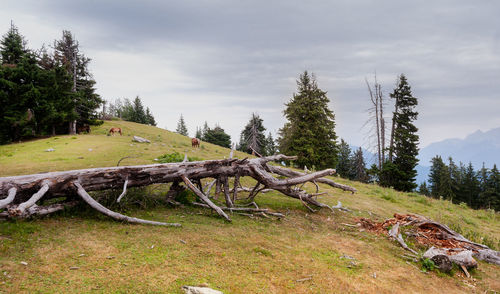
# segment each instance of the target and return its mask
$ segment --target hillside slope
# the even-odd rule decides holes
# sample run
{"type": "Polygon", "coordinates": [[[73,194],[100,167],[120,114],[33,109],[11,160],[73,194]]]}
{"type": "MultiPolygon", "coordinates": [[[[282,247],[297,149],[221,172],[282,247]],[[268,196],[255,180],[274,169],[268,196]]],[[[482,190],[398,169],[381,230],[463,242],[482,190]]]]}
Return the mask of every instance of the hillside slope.
{"type": "MultiPolygon", "coordinates": [[[[84,293],[94,291],[105,293],[181,293],[181,285],[207,284],[226,293],[327,293],[350,292],[377,293],[442,293],[444,288],[449,293],[485,292],[489,290],[500,291],[500,272],[496,266],[480,262],[478,269],[472,272],[474,279],[467,279],[457,270],[452,276],[435,272],[421,273],[419,263],[409,263],[402,257],[403,249],[385,238],[344,224],[353,224],[360,216],[382,221],[396,213],[418,213],[448,225],[472,240],[484,243],[499,250],[500,244],[500,215],[491,211],[476,211],[445,201],[434,200],[411,193],[400,193],[393,190],[336,178],[338,182],[356,187],[359,192],[354,194],[320,186],[330,194],[319,196],[321,201],[333,205],[339,200],[353,212],[332,212],[325,210],[310,214],[297,200],[281,196],[275,192],[257,196],[258,205],[286,213],[284,220],[251,218],[234,214],[232,223],[228,224],[207,210],[187,206],[172,208],[153,202],[146,210],[133,202],[147,195],[162,197],[166,187],[162,185],[128,192],[128,205],[116,207],[131,215],[148,219],[182,223],[182,228],[166,228],[118,223],[82,207],[53,216],[26,221],[0,223],[0,288],[0,292],[65,292],[84,293]]],[[[113,165],[123,156],[138,156],[123,160],[121,165],[150,164],[159,155],[175,151],[203,159],[220,159],[228,156],[230,150],[202,142],[201,149],[191,149],[189,138],[160,129],[122,121],[112,121],[93,129],[90,135],[62,136],[15,144],[0,146],[0,176],[113,165]],[[125,136],[105,136],[111,126],[122,127],[125,136]],[[151,139],[151,144],[131,143],[132,134],[151,139]],[[52,147],[54,152],[44,152],[52,147]]],[[[242,158],[248,155],[238,152],[235,156],[242,158]]],[[[111,199],[121,192],[115,191],[111,199]]]]}

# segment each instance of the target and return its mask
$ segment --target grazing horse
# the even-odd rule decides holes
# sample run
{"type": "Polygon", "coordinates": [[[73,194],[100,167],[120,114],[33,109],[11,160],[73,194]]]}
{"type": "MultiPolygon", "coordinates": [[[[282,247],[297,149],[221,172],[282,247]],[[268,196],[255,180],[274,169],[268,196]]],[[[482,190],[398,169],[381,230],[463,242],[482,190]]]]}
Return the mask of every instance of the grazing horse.
{"type": "Polygon", "coordinates": [[[122,135],[122,131],[121,128],[118,128],[114,127],[110,129],[109,134],[113,134],[117,132],[121,134],[119,135],[122,135]]]}
{"type": "Polygon", "coordinates": [[[200,140],[197,138],[192,138],[192,148],[200,147],[200,140]]]}
{"type": "Polygon", "coordinates": [[[80,134],[84,132],[88,133],[89,134],[91,130],[90,131],[90,126],[88,124],[85,124],[77,126],[77,133],[80,134]]]}

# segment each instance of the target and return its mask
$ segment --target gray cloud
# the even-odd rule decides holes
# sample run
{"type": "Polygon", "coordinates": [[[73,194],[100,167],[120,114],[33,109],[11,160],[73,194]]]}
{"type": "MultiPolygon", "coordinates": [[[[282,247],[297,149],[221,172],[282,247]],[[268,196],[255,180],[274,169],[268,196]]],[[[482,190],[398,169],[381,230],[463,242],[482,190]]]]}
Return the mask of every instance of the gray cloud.
{"type": "Polygon", "coordinates": [[[79,40],[85,53],[93,59],[92,67],[101,95],[109,100],[140,95],[152,109],[161,126],[173,130],[179,117],[183,112],[191,133],[206,120],[211,124],[219,123],[238,141],[240,132],[252,112],[259,112],[269,130],[275,133],[284,122],[282,115],[283,105],[295,91],[295,80],[304,69],[316,73],[320,87],[328,92],[336,118],[338,135],[352,143],[360,145],[366,143],[366,131],[362,127],[367,117],[368,99],[364,78],[372,79],[375,71],[386,95],[392,91],[398,74],[405,72],[415,94],[420,99],[418,123],[422,145],[450,137],[462,137],[477,129],[485,130],[499,126],[500,93],[500,22],[496,15],[500,8],[497,1],[437,1],[433,3],[400,1],[367,1],[251,1],[247,2],[217,1],[11,1],[0,14],[0,19],[13,19],[34,47],[58,38],[62,29],[70,29],[79,40]]]}

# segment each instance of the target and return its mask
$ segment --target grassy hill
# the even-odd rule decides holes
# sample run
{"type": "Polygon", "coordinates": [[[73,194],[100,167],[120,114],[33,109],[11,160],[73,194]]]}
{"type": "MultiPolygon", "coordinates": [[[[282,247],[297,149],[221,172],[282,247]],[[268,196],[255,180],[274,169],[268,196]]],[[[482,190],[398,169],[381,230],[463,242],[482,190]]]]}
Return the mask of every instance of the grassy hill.
{"type": "MultiPolygon", "coordinates": [[[[450,275],[437,272],[423,273],[418,263],[409,263],[401,256],[405,251],[385,237],[342,224],[354,224],[358,216],[381,220],[391,217],[395,212],[421,214],[448,225],[472,240],[484,243],[498,250],[500,246],[500,215],[491,211],[475,211],[446,201],[434,200],[412,193],[401,193],[374,185],[358,183],[336,178],[338,182],[356,187],[359,192],[354,194],[322,186],[330,195],[320,196],[320,201],[335,205],[338,199],[353,212],[332,212],[324,210],[311,214],[296,200],[273,193],[257,196],[258,205],[280,211],[288,215],[283,220],[267,219],[251,219],[245,216],[233,215],[233,223],[227,223],[208,210],[191,207],[173,208],[152,202],[144,209],[130,201],[125,206],[116,208],[130,215],[148,219],[182,223],[182,228],[168,228],[118,223],[83,207],[47,217],[24,221],[0,222],[0,292],[32,292],[165,293],[181,293],[180,286],[205,284],[228,293],[336,293],[343,292],[384,293],[416,292],[437,293],[459,293],[500,291],[500,272],[498,267],[480,261],[479,269],[472,271],[473,279],[466,279],[459,270],[450,275]]],[[[33,141],[0,146],[0,176],[5,176],[103,166],[115,166],[121,157],[135,156],[122,161],[121,165],[151,164],[158,155],[175,151],[202,159],[220,159],[228,156],[230,150],[203,142],[201,149],[192,149],[189,138],[160,129],[123,121],[111,121],[93,129],[90,135],[60,136],[33,141]],[[105,136],[111,126],[122,128],[124,136],[105,136]],[[152,144],[138,144],[131,141],[133,134],[150,139],[152,144]],[[53,147],[53,153],[44,151],[53,147]]],[[[127,198],[138,199],[145,194],[161,197],[166,187],[160,185],[152,188],[132,190],[127,198]]],[[[237,152],[235,156],[242,158],[248,155],[237,152]]]]}

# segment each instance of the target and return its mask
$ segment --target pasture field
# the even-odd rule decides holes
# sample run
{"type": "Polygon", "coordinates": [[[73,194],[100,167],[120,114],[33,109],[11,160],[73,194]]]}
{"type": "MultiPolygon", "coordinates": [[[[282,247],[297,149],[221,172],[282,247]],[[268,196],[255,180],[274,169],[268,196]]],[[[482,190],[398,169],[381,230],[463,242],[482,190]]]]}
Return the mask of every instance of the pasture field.
{"type": "MultiPolygon", "coordinates": [[[[84,205],[50,216],[28,220],[0,222],[0,293],[182,293],[181,286],[203,284],[227,293],[481,293],[500,292],[500,267],[481,262],[471,278],[467,278],[458,270],[445,274],[435,271],[423,272],[420,264],[407,261],[403,256],[404,250],[384,236],[379,236],[344,224],[355,224],[357,218],[364,217],[379,221],[391,217],[395,213],[417,213],[448,225],[471,240],[483,243],[495,249],[500,250],[500,214],[493,211],[475,210],[446,201],[431,199],[412,193],[402,193],[375,185],[358,183],[334,177],[337,182],[353,186],[359,191],[355,194],[321,185],[322,191],[327,191],[329,195],[318,196],[320,201],[333,205],[339,201],[352,212],[322,210],[311,214],[300,202],[275,192],[259,195],[256,200],[260,207],[272,209],[287,214],[283,220],[250,217],[233,214],[233,223],[227,223],[208,210],[191,206],[171,207],[161,202],[167,187],[160,185],[130,190],[123,204],[111,204],[120,191],[93,194],[113,209],[144,219],[182,223],[180,228],[160,227],[120,223],[98,214],[84,205]]],[[[198,159],[221,159],[229,155],[228,149],[202,142],[201,148],[192,150],[189,138],[157,128],[123,121],[107,121],[101,126],[93,128],[91,134],[54,137],[0,146],[0,177],[52,171],[117,165],[118,160],[126,156],[133,156],[122,161],[121,165],[152,164],[157,156],[176,151],[198,159]],[[124,135],[106,136],[109,127],[121,127],[124,135]],[[151,144],[132,143],[133,134],[152,140],[151,144]],[[53,153],[44,151],[53,147],[53,153]]],[[[236,158],[249,156],[236,151],[236,158]]],[[[245,180],[244,185],[252,185],[251,180],[245,180]]]]}

